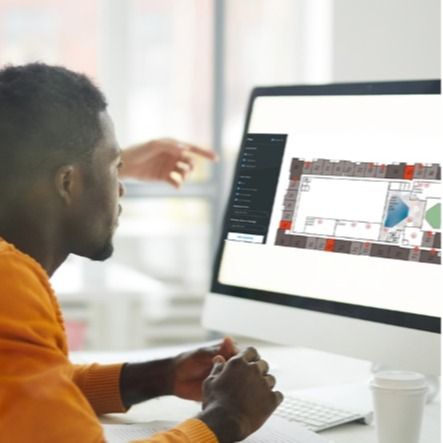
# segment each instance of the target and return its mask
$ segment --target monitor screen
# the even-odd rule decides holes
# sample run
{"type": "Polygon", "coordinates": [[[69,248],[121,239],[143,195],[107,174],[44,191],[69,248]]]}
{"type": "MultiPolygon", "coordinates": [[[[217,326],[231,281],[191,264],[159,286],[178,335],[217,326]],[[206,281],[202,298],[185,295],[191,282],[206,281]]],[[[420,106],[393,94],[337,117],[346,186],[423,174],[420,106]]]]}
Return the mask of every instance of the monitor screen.
{"type": "Polygon", "coordinates": [[[409,367],[407,360],[420,359],[418,369],[434,373],[439,371],[441,307],[441,179],[442,117],[440,81],[413,81],[256,88],[251,95],[245,127],[215,263],[211,291],[205,303],[204,324],[209,328],[285,343],[307,345],[377,361],[395,359],[398,353],[398,364],[409,367]],[[385,343],[383,352],[372,353],[371,343],[377,336],[386,337],[394,330],[394,339],[385,343]],[[319,336],[337,334],[343,325],[344,344],[332,346],[319,336]],[[418,346],[417,355],[404,358],[410,346],[418,346]],[[240,319],[233,319],[238,308],[240,319]],[[424,351],[435,355],[423,357],[424,351]],[[355,336],[350,326],[356,326],[355,336]]]}

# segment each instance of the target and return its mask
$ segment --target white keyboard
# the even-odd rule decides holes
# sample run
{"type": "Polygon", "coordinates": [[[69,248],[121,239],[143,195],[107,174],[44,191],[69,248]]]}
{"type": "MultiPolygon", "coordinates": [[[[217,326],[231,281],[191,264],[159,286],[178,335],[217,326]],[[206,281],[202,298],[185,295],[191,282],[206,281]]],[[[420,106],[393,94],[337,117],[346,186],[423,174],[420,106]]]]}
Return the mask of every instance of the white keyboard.
{"type": "Polygon", "coordinates": [[[342,424],[359,420],[365,421],[366,417],[362,414],[328,405],[318,402],[287,396],[286,395],[283,403],[277,408],[274,414],[287,420],[293,422],[303,427],[315,432],[323,430],[342,424]]]}

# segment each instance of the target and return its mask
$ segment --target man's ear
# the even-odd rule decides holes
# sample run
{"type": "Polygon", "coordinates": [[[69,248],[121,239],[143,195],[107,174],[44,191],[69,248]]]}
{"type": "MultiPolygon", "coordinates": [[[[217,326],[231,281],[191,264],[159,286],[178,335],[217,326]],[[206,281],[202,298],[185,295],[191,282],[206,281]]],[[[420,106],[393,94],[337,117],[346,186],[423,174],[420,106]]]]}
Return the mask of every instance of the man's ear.
{"type": "Polygon", "coordinates": [[[56,172],[55,179],[55,185],[56,191],[59,196],[63,201],[65,205],[70,205],[76,192],[79,185],[79,174],[77,168],[73,165],[63,165],[58,168],[56,172]]]}

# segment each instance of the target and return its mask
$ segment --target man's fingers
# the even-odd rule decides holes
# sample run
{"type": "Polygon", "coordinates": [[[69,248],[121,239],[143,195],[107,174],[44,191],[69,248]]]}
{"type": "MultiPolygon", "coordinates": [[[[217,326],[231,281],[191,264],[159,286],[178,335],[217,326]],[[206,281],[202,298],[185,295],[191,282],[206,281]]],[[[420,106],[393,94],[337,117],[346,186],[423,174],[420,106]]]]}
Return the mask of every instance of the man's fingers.
{"type": "Polygon", "coordinates": [[[175,168],[174,168],[176,172],[183,173],[189,172],[193,170],[195,165],[195,162],[191,159],[184,161],[180,160],[176,162],[175,168]]]}
{"type": "Polygon", "coordinates": [[[231,337],[225,337],[221,343],[204,348],[201,349],[201,350],[214,356],[214,357],[218,355],[222,356],[226,361],[235,355],[238,354],[239,350],[236,345],[234,341],[231,337]]]}
{"type": "Polygon", "coordinates": [[[274,394],[277,402],[277,406],[279,405],[283,402],[284,398],[283,394],[279,391],[274,391],[274,394]]]}
{"type": "Polygon", "coordinates": [[[182,187],[183,183],[183,179],[182,175],[174,171],[171,171],[166,181],[176,188],[179,189],[182,187]]]}
{"type": "Polygon", "coordinates": [[[266,374],[267,374],[269,370],[269,366],[267,362],[263,360],[260,360],[256,362],[256,363],[260,370],[261,374],[265,375],[266,374]]]}
{"type": "Polygon", "coordinates": [[[247,347],[242,353],[244,359],[249,362],[256,362],[260,360],[260,356],[258,352],[255,348],[251,347],[247,347]]]}
{"type": "Polygon", "coordinates": [[[270,374],[266,375],[265,374],[264,378],[266,381],[270,389],[272,389],[274,388],[276,384],[276,380],[274,376],[270,374]]]}
{"type": "Polygon", "coordinates": [[[192,145],[185,145],[185,150],[187,150],[192,153],[213,161],[218,161],[219,159],[218,155],[213,151],[208,150],[192,145]]]}
{"type": "Polygon", "coordinates": [[[225,337],[221,345],[220,346],[220,351],[219,349],[220,354],[224,356],[225,358],[229,358],[235,355],[239,352],[239,350],[234,341],[231,337],[225,337]]]}

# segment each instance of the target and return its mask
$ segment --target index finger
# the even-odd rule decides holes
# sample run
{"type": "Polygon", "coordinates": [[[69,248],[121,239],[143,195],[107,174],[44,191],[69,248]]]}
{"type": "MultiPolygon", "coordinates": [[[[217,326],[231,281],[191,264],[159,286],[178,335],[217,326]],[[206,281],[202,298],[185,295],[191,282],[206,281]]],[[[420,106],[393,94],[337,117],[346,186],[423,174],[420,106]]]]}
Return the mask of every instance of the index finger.
{"type": "Polygon", "coordinates": [[[218,161],[219,159],[218,155],[213,151],[201,148],[194,145],[192,145],[186,144],[184,149],[185,149],[192,153],[206,158],[213,161],[218,161]]]}

